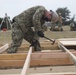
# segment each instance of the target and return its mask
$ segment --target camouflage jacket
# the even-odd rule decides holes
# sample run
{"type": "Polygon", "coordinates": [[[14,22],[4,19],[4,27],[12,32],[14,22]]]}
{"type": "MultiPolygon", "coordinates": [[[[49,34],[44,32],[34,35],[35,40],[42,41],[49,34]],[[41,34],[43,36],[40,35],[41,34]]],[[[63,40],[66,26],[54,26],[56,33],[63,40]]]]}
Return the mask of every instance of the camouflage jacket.
{"type": "Polygon", "coordinates": [[[30,8],[26,10],[18,15],[14,17],[17,22],[23,30],[25,32],[27,32],[29,28],[30,29],[31,27],[35,27],[34,28],[36,32],[38,31],[42,31],[42,27],[45,22],[44,19],[42,19],[46,10],[43,6],[36,6],[31,8],[30,8]]]}

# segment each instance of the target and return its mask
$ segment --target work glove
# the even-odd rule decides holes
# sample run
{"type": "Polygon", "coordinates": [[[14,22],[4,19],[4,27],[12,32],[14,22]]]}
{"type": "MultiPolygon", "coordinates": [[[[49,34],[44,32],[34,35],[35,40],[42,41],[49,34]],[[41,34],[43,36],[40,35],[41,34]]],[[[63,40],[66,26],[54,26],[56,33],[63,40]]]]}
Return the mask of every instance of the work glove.
{"type": "Polygon", "coordinates": [[[35,47],[37,43],[37,40],[33,40],[33,41],[30,46],[34,46],[35,47]]]}
{"type": "Polygon", "coordinates": [[[37,40],[33,40],[33,41],[30,46],[33,46],[35,51],[36,51],[36,46],[38,41],[37,40]]]}
{"type": "Polygon", "coordinates": [[[44,33],[41,31],[39,31],[37,32],[38,36],[43,37],[44,37],[44,33]]]}

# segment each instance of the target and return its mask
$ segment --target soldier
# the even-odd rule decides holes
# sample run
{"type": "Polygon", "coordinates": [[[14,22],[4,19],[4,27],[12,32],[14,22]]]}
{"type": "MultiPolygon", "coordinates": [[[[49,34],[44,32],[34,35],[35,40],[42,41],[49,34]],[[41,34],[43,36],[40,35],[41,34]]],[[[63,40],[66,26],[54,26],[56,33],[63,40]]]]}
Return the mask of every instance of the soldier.
{"type": "Polygon", "coordinates": [[[56,12],[51,11],[48,11],[44,8],[46,7],[40,6],[35,6],[33,7],[32,7],[24,11],[18,15],[13,18],[12,23],[12,41],[11,45],[8,49],[7,52],[10,53],[16,53],[18,48],[21,44],[23,39],[24,39],[30,43],[32,47],[33,45],[36,52],[37,51],[41,51],[41,47],[39,41],[39,37],[44,37],[43,29],[44,31],[43,26],[43,25],[45,22],[46,21],[51,21],[56,22],[58,18],[58,15],[54,13],[56,12]],[[34,27],[34,29],[31,28],[34,27]]]}

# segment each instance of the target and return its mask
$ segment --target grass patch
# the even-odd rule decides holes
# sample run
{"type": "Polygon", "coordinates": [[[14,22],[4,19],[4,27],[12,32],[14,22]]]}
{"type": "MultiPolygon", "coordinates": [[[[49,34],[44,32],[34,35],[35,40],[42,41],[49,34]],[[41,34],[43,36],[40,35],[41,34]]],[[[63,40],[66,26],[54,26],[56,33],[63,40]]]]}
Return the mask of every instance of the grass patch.
{"type": "MultiPolygon", "coordinates": [[[[70,31],[70,27],[68,26],[64,26],[63,29],[65,31],[51,31],[48,29],[49,30],[44,33],[46,37],[54,39],[65,38],[76,38],[76,31],[70,31]]],[[[11,43],[12,39],[11,41],[11,32],[12,34],[11,30],[9,31],[0,31],[0,43],[11,43]]],[[[42,39],[43,39],[43,38],[42,37],[42,39]]]]}

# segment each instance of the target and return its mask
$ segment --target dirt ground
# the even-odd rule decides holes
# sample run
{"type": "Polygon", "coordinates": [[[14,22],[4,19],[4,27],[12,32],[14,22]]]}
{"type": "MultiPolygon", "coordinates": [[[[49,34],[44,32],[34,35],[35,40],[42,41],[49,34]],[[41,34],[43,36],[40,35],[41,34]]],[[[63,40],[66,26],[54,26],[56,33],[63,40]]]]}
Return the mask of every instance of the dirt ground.
{"type": "MultiPolygon", "coordinates": [[[[65,31],[50,31],[48,27],[48,31],[44,32],[45,36],[52,39],[66,38],[76,38],[76,31],[70,31],[70,27],[68,26],[64,26],[63,29],[65,31]]],[[[0,44],[11,43],[12,39],[11,41],[12,38],[11,37],[11,32],[12,34],[11,30],[7,31],[0,31],[0,44]]],[[[44,38],[40,38],[40,41],[44,40],[44,38]]],[[[23,43],[26,43],[24,40],[23,43]]]]}
{"type": "MultiPolygon", "coordinates": [[[[76,66],[75,65],[71,66],[73,65],[69,66],[53,66],[41,67],[37,67],[31,68],[27,71],[30,73],[53,73],[60,72],[58,73],[63,72],[76,72],[76,66]]],[[[62,31],[56,31],[58,32],[53,31],[55,32],[49,30],[49,29],[47,30],[49,31],[45,32],[45,35],[50,38],[54,39],[65,38],[76,38],[76,31],[70,31],[69,27],[65,26],[67,27],[62,28],[65,30],[61,32],[62,31]],[[49,34],[50,34],[50,35],[49,36],[49,34]]],[[[10,44],[12,40],[11,39],[11,31],[5,31],[7,32],[0,31],[0,44],[4,44],[9,43],[10,44]]],[[[10,74],[16,74],[20,75],[22,69],[3,69],[1,70],[0,68],[0,75],[5,74],[9,75],[10,74]]],[[[23,43],[26,43],[26,41],[23,41],[23,43]]],[[[41,41],[44,39],[40,38],[41,41]]]]}

